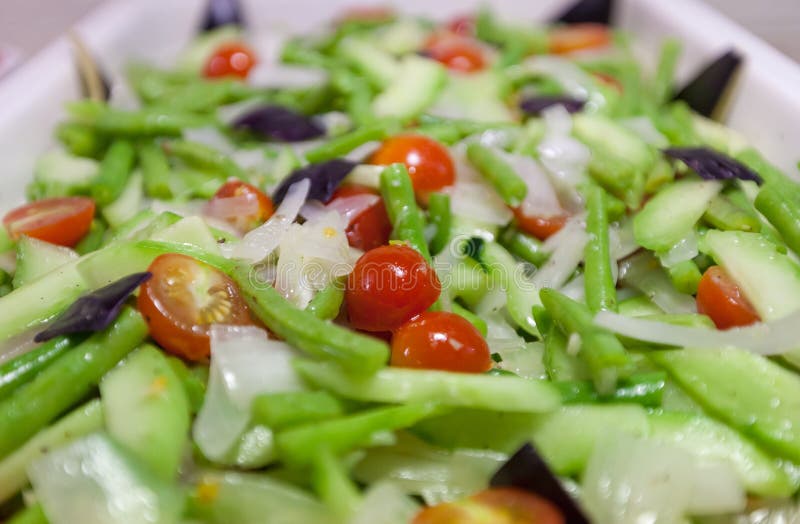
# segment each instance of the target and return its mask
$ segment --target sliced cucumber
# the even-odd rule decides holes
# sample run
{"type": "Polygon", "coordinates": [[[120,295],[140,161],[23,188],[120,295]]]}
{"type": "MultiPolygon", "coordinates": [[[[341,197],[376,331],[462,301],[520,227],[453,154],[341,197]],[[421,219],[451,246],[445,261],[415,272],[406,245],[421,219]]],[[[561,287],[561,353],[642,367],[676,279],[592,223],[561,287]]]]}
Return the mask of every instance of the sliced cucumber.
{"type": "Polygon", "coordinates": [[[34,183],[38,198],[66,196],[89,193],[92,179],[98,174],[99,165],[97,161],[87,158],[75,156],[63,150],[53,150],[46,153],[39,158],[34,169],[34,183]]]}
{"type": "Polygon", "coordinates": [[[498,72],[493,70],[488,70],[484,72],[465,75],[449,75],[446,85],[428,112],[433,115],[446,118],[464,119],[481,122],[508,122],[513,121],[513,117],[509,109],[502,101],[505,88],[502,78],[498,72]]]}
{"type": "Polygon", "coordinates": [[[193,245],[213,254],[220,255],[221,253],[217,241],[204,220],[198,216],[184,218],[173,224],[153,234],[151,239],[193,245]]]}
{"type": "Polygon", "coordinates": [[[365,40],[352,37],[344,40],[339,44],[338,51],[343,58],[353,64],[371,83],[380,88],[388,88],[396,79],[400,71],[400,63],[387,52],[365,40]]]}
{"type": "Polygon", "coordinates": [[[143,181],[141,173],[136,170],[131,176],[121,195],[113,202],[102,209],[103,216],[112,228],[120,226],[133,217],[139,212],[144,200],[143,181]]]}
{"type": "Polygon", "coordinates": [[[162,352],[152,346],[146,345],[135,351],[121,364],[108,373],[100,384],[100,388],[107,428],[110,434],[136,456],[161,478],[169,481],[175,477],[187,443],[190,421],[189,404],[182,384],[162,352]]]}
{"type": "Polygon", "coordinates": [[[397,73],[393,78],[391,84],[373,100],[372,108],[374,113],[379,117],[395,117],[401,119],[410,119],[416,117],[432,104],[445,84],[447,75],[443,67],[435,61],[411,55],[404,58],[397,73]]]}
{"type": "Polygon", "coordinates": [[[18,288],[78,258],[77,254],[72,249],[29,237],[23,236],[19,241],[17,247],[17,260],[13,283],[13,288],[18,288]]]}

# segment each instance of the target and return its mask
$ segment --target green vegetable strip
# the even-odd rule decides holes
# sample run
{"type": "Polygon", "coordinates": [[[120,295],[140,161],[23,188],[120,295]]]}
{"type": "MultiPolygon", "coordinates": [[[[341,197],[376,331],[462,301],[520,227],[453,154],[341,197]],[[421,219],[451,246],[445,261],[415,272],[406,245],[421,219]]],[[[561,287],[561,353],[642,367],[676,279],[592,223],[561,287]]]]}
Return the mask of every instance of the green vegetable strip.
{"type": "Polygon", "coordinates": [[[754,149],[748,149],[737,154],[735,158],[757,173],[763,180],[765,184],[775,185],[790,198],[794,201],[800,201],[800,186],[793,180],[786,176],[783,172],[763,158],[759,152],[754,149]]]}
{"type": "Polygon", "coordinates": [[[593,185],[589,187],[586,204],[587,213],[586,228],[589,238],[585,248],[584,257],[584,275],[586,303],[590,311],[596,313],[602,310],[617,311],[616,289],[612,273],[610,256],[606,193],[602,188],[593,185]]]}
{"type": "Polygon", "coordinates": [[[376,433],[396,430],[411,426],[425,418],[442,413],[442,408],[436,403],[427,402],[425,403],[410,403],[399,406],[377,408],[337,419],[304,425],[279,433],[275,439],[280,455],[289,463],[301,465],[312,463],[317,450],[327,449],[336,455],[367,444],[376,433]]]}
{"type": "Polygon", "coordinates": [[[725,230],[751,231],[756,232],[760,231],[761,225],[759,218],[732,202],[725,194],[717,194],[711,201],[702,218],[709,224],[718,229],[725,230]]]}
{"type": "Polygon", "coordinates": [[[7,521],[7,524],[48,524],[48,520],[43,510],[42,506],[38,503],[34,503],[34,504],[20,511],[7,521]]]}
{"type": "Polygon", "coordinates": [[[796,253],[800,253],[800,200],[792,199],[787,195],[782,186],[774,183],[767,183],[760,190],[755,200],[755,206],[775,228],[789,247],[796,253]]]}
{"type": "Polygon", "coordinates": [[[343,406],[337,398],[324,391],[304,391],[300,392],[288,392],[264,394],[257,396],[252,403],[252,415],[251,424],[261,424],[275,430],[295,425],[316,422],[341,416],[343,412],[343,406]]]}
{"type": "Polygon", "coordinates": [[[69,337],[58,337],[48,341],[42,345],[1,365],[0,366],[0,400],[5,399],[16,391],[19,387],[33,379],[38,373],[44,369],[52,362],[75,345],[69,337]]]}
{"type": "Polygon", "coordinates": [[[245,180],[246,176],[242,169],[227,155],[213,148],[201,143],[183,140],[174,140],[164,143],[164,151],[179,158],[189,165],[201,169],[213,172],[221,178],[236,178],[240,180],[245,180]]]}
{"type": "Polygon", "coordinates": [[[347,521],[355,513],[362,501],[361,495],[358,488],[352,480],[344,464],[327,448],[323,448],[313,460],[312,477],[312,485],[322,501],[329,507],[334,514],[347,521]]]}
{"type": "Polygon", "coordinates": [[[142,342],[147,334],[147,326],[142,317],[134,309],[126,308],[107,330],[96,334],[65,354],[39,373],[34,380],[18,390],[12,397],[0,402],[0,457],[6,456],[60,414],[87,395],[105,373],[142,342]]]}
{"type": "Polygon", "coordinates": [[[681,45],[679,41],[675,39],[667,39],[662,46],[653,87],[653,98],[657,104],[663,104],[672,96],[674,88],[674,75],[677,62],[681,52],[681,45]]]}
{"type": "Polygon", "coordinates": [[[442,251],[447,245],[450,235],[452,219],[450,204],[450,195],[443,193],[430,193],[428,200],[428,206],[429,220],[435,227],[435,232],[430,244],[430,252],[435,255],[442,251]]]}
{"type": "Polygon", "coordinates": [[[201,127],[214,124],[214,120],[210,117],[179,113],[163,109],[147,109],[134,112],[130,112],[113,109],[102,105],[93,107],[88,110],[74,102],[68,106],[71,113],[78,113],[78,118],[95,130],[98,134],[125,137],[161,136],[180,136],[185,128],[201,127]]]}
{"type": "Polygon", "coordinates": [[[493,186],[508,205],[515,207],[521,204],[527,193],[527,185],[502,158],[491,149],[478,143],[472,143],[467,146],[467,156],[469,160],[478,170],[493,186]]]}
{"type": "Polygon", "coordinates": [[[101,402],[95,399],[77,408],[60,419],[50,426],[43,429],[30,439],[22,446],[6,457],[0,463],[0,502],[4,502],[13,496],[28,484],[27,471],[28,465],[44,455],[48,450],[65,444],[75,439],[102,429],[104,424],[103,414],[101,402]]]}
{"type": "Polygon", "coordinates": [[[189,404],[191,415],[197,414],[200,410],[204,401],[209,371],[208,367],[204,365],[199,365],[191,369],[187,366],[185,362],[179,358],[175,357],[168,357],[167,360],[172,370],[181,382],[189,404]]]}
{"type": "Polygon", "coordinates": [[[389,218],[393,225],[393,238],[406,242],[412,247],[422,254],[429,263],[431,259],[424,233],[424,218],[416,202],[413,187],[405,165],[397,163],[384,168],[380,177],[380,188],[389,218]]]}
{"type": "Polygon", "coordinates": [[[166,156],[162,148],[157,144],[153,142],[147,142],[140,145],[139,150],[139,159],[143,176],[144,188],[148,196],[159,199],[166,199],[171,198],[172,192],[168,182],[171,174],[169,164],[166,156]]]}
{"type": "Polygon", "coordinates": [[[600,395],[590,381],[559,381],[553,382],[561,392],[564,404],[583,404],[601,402],[635,403],[650,408],[656,408],[661,406],[662,397],[666,382],[666,372],[649,372],[636,374],[620,380],[618,385],[610,394],[600,395]]]}
{"type": "Polygon", "coordinates": [[[486,337],[488,331],[488,327],[485,321],[469,310],[454,301],[451,305],[452,307],[452,312],[461,316],[471,323],[480,333],[484,337],[486,337]]]}
{"type": "Polygon", "coordinates": [[[397,122],[389,120],[367,125],[350,132],[334,138],[321,145],[310,150],[305,155],[307,160],[312,163],[316,163],[340,157],[345,155],[361,145],[371,141],[383,140],[399,127],[397,122]]]}
{"type": "Polygon", "coordinates": [[[129,141],[123,140],[117,140],[112,143],[102,161],[97,177],[93,180],[91,189],[92,197],[101,206],[109,204],[118,198],[124,189],[133,168],[135,160],[135,149],[129,141]]]}
{"type": "Polygon", "coordinates": [[[678,291],[689,294],[696,294],[702,275],[697,265],[691,260],[685,260],[667,269],[673,284],[678,291]]]}
{"type": "Polygon", "coordinates": [[[99,156],[105,148],[107,144],[106,139],[102,138],[98,134],[91,126],[77,122],[65,122],[58,125],[56,132],[56,136],[66,148],[71,153],[78,156],[95,157],[99,156]]]}
{"type": "Polygon", "coordinates": [[[610,393],[615,386],[617,377],[626,375],[631,364],[631,359],[620,342],[613,334],[594,325],[591,313],[587,307],[552,289],[546,288],[541,291],[540,296],[543,304],[561,330],[569,335],[576,333],[581,337],[581,349],[579,355],[587,364],[596,388],[602,394],[610,393]]]}
{"type": "Polygon", "coordinates": [[[346,328],[324,321],[307,311],[299,310],[286,300],[270,285],[258,283],[252,276],[251,266],[239,266],[230,274],[237,283],[253,313],[272,331],[284,339],[291,345],[316,357],[334,360],[352,372],[363,374],[371,374],[386,365],[389,355],[389,349],[386,343],[373,337],[356,333],[346,328]]]}
{"type": "Polygon", "coordinates": [[[96,218],[92,221],[89,232],[84,237],[75,247],[75,251],[81,256],[101,248],[107,228],[104,221],[96,218]]]}
{"type": "Polygon", "coordinates": [[[344,277],[331,282],[323,289],[316,293],[307,306],[306,311],[323,320],[333,320],[338,316],[344,299],[344,294],[346,278],[344,277]]]}
{"type": "Polygon", "coordinates": [[[543,249],[541,241],[534,237],[526,234],[513,227],[509,227],[502,232],[498,239],[499,243],[517,257],[538,267],[545,263],[550,255],[543,249]]]}

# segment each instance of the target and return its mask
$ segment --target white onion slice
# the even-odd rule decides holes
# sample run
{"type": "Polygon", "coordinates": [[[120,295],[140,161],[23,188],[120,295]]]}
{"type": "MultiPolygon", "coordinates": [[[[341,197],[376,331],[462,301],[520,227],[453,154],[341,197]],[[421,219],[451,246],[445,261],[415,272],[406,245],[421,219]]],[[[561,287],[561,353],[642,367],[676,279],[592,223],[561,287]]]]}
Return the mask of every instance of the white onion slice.
{"type": "Polygon", "coordinates": [[[184,139],[206,145],[223,153],[228,154],[234,151],[234,147],[227,137],[220,132],[216,127],[208,126],[196,128],[185,128],[182,133],[184,139]]]}
{"type": "Polygon", "coordinates": [[[697,237],[693,229],[687,235],[679,241],[667,252],[659,256],[662,263],[665,267],[670,268],[682,262],[692,259],[699,254],[697,237]]]}
{"type": "Polygon", "coordinates": [[[633,117],[621,120],[621,124],[641,138],[645,142],[660,149],[669,146],[669,142],[665,136],[658,131],[649,117],[645,116],[633,117]]]}
{"type": "Polygon", "coordinates": [[[560,203],[557,193],[549,178],[537,161],[531,157],[507,153],[499,149],[494,149],[495,153],[501,156],[506,162],[526,184],[528,188],[527,194],[520,207],[524,214],[533,216],[550,217],[566,214],[560,203]]]}
{"type": "Polygon", "coordinates": [[[545,264],[533,277],[533,284],[537,289],[548,288],[560,289],[564,285],[583,259],[584,248],[588,240],[588,236],[583,228],[582,217],[573,217],[559,232],[548,240],[556,239],[548,245],[555,248],[545,264]]]}
{"type": "Polygon", "coordinates": [[[454,215],[470,218],[486,224],[499,225],[504,225],[511,221],[513,214],[499,195],[493,189],[483,182],[466,182],[458,181],[455,185],[445,188],[444,192],[451,196],[451,210],[454,215]]]}
{"type": "Polygon", "coordinates": [[[327,82],[327,76],[326,72],[320,69],[307,67],[293,66],[278,64],[271,64],[264,62],[259,62],[256,66],[251,69],[247,77],[247,83],[252,86],[262,88],[303,88],[312,87],[323,84],[327,82]]]}
{"type": "Polygon", "coordinates": [[[337,198],[330,202],[325,209],[338,212],[343,219],[345,224],[349,225],[351,221],[357,217],[363,212],[371,207],[380,201],[380,196],[372,194],[359,194],[355,195],[337,198]]]}

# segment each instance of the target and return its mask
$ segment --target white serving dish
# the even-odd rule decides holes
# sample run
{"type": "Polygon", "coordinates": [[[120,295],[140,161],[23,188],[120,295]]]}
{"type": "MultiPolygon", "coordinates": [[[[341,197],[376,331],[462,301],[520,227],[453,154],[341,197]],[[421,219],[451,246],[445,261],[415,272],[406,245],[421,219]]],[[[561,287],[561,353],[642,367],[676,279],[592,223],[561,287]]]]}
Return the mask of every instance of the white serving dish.
{"type": "MultiPolygon", "coordinates": [[[[745,57],[726,115],[727,124],[745,135],[771,160],[787,172],[796,175],[800,138],[800,67],[768,45],[698,0],[616,0],[615,25],[631,32],[644,57],[655,57],[663,38],[676,36],[685,46],[678,69],[679,78],[686,79],[706,62],[732,47],[745,57]]],[[[62,36],[0,83],[0,212],[23,200],[25,186],[31,178],[35,158],[53,143],[53,127],[64,116],[63,102],[78,98],[79,87],[69,42],[62,36]]],[[[206,0],[111,0],[89,14],[75,28],[107,71],[116,74],[127,60],[140,59],[168,65],[178,51],[193,35],[206,0]]],[[[244,0],[249,22],[254,29],[311,30],[354,2],[349,0],[244,0]]],[[[492,0],[492,8],[503,16],[542,21],[571,2],[566,0],[492,0]]],[[[473,10],[484,2],[480,0],[402,0],[394,3],[408,11],[443,18],[473,10]]],[[[360,0],[357,4],[387,4],[386,0],[360,0]]]]}

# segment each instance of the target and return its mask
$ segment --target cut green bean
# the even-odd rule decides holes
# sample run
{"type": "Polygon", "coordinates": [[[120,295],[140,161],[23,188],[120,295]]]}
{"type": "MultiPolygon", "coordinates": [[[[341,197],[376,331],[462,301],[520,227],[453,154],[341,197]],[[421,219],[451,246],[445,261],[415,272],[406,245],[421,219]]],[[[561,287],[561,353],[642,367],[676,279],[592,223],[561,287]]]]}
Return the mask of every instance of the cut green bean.
{"type": "Polygon", "coordinates": [[[452,302],[452,312],[461,316],[471,323],[480,333],[483,337],[487,337],[488,327],[485,321],[475,314],[462,306],[456,302],[452,302]]]}
{"type": "Polygon", "coordinates": [[[15,514],[11,519],[7,521],[7,524],[48,524],[49,522],[45,514],[42,506],[38,503],[34,503],[33,505],[29,506],[15,514]]]}
{"type": "Polygon", "coordinates": [[[605,192],[600,186],[593,185],[588,188],[586,206],[587,211],[586,228],[589,238],[584,251],[584,277],[586,304],[591,312],[596,313],[603,310],[616,311],[617,307],[616,290],[611,265],[606,196],[605,192]]]}
{"type": "Polygon", "coordinates": [[[390,349],[386,343],[373,337],[356,333],[348,329],[320,319],[310,312],[298,309],[291,304],[270,285],[256,282],[249,266],[241,266],[232,271],[232,276],[237,283],[252,311],[269,329],[281,337],[289,344],[318,358],[332,359],[353,372],[363,374],[371,374],[387,364],[390,349]]]}
{"type": "Polygon", "coordinates": [[[50,340],[38,347],[11,360],[0,365],[0,400],[7,398],[21,386],[29,382],[52,362],[75,345],[74,339],[62,336],[50,340]]]}
{"type": "Polygon", "coordinates": [[[301,391],[299,392],[287,392],[264,394],[257,396],[253,401],[251,409],[252,413],[251,423],[263,425],[272,429],[277,430],[296,425],[317,422],[342,416],[344,411],[340,400],[325,391],[301,391]]]}
{"type": "Polygon", "coordinates": [[[172,192],[169,183],[171,174],[168,160],[161,146],[153,142],[147,142],[140,145],[138,150],[140,163],[143,176],[144,188],[148,196],[158,199],[167,199],[172,197],[172,192]]]}
{"type": "Polygon", "coordinates": [[[340,278],[332,281],[323,289],[316,293],[307,306],[306,310],[318,318],[324,320],[333,320],[338,316],[344,299],[344,292],[346,284],[346,278],[340,278]]]}
{"type": "Polygon", "coordinates": [[[98,249],[102,246],[107,229],[106,223],[102,219],[96,218],[92,222],[89,231],[75,247],[75,251],[80,255],[84,255],[98,249]]]}
{"type": "Polygon", "coordinates": [[[767,183],[760,190],[755,200],[755,206],[775,228],[789,247],[796,253],[800,253],[800,199],[793,199],[790,194],[786,193],[782,186],[772,183],[767,183]]]}
{"type": "Polygon", "coordinates": [[[393,133],[400,129],[397,121],[383,121],[364,126],[347,133],[334,138],[317,147],[308,151],[305,156],[308,161],[312,163],[316,163],[340,157],[345,155],[360,146],[368,142],[382,140],[393,133]]]}
{"type": "Polygon", "coordinates": [[[56,136],[67,149],[73,155],[95,158],[99,157],[106,148],[108,142],[107,138],[100,136],[95,129],[88,125],[77,122],[66,122],[59,124],[56,130],[56,136]]]}
{"type": "Polygon", "coordinates": [[[207,365],[199,365],[190,369],[183,360],[176,357],[168,357],[168,362],[172,370],[181,382],[189,404],[191,414],[194,415],[199,412],[205,399],[206,385],[208,381],[209,369],[207,365]]]}
{"type": "Polygon", "coordinates": [[[544,250],[541,241],[534,237],[526,234],[513,227],[508,227],[502,232],[498,238],[499,243],[517,257],[538,267],[545,263],[549,257],[549,253],[544,250]]]}
{"type": "Polygon", "coordinates": [[[715,228],[723,230],[733,230],[758,232],[761,228],[761,224],[758,217],[742,208],[733,202],[725,194],[718,194],[711,201],[703,216],[703,220],[715,228]]]}
{"type": "Polygon", "coordinates": [[[763,180],[765,184],[776,186],[794,201],[800,201],[800,185],[795,181],[786,176],[782,171],[770,163],[755,149],[747,149],[737,154],[735,158],[757,173],[763,180]]]}
{"type": "Polygon", "coordinates": [[[362,497],[358,488],[351,478],[345,464],[328,449],[323,447],[313,460],[312,475],[312,485],[322,501],[326,504],[335,515],[346,521],[356,512],[362,501],[362,497]]]}
{"type": "Polygon", "coordinates": [[[650,408],[656,408],[661,406],[662,397],[666,382],[666,373],[658,371],[654,372],[633,374],[626,378],[620,379],[616,387],[611,393],[604,395],[599,394],[590,381],[558,381],[554,383],[561,392],[565,404],[575,403],[580,404],[603,402],[635,403],[650,408]]]}
{"type": "Polygon", "coordinates": [[[668,38],[662,45],[659,60],[656,71],[653,87],[653,96],[654,100],[657,104],[661,104],[665,102],[673,95],[674,85],[674,75],[677,62],[681,52],[681,45],[679,41],[673,38],[668,38]]]}
{"type": "Polygon", "coordinates": [[[693,260],[684,260],[669,268],[668,272],[673,284],[678,291],[692,295],[696,293],[702,276],[702,274],[693,260]]]}
{"type": "Polygon", "coordinates": [[[430,244],[430,250],[432,255],[436,255],[446,247],[450,237],[452,220],[450,204],[450,195],[438,192],[429,194],[428,203],[429,222],[435,227],[435,232],[430,244]]]}
{"type": "MultiPolygon", "coordinates": [[[[125,137],[160,136],[180,136],[184,129],[207,126],[215,123],[213,118],[191,114],[179,113],[163,109],[148,109],[131,112],[113,109],[103,106],[87,111],[82,110],[81,118],[99,134],[125,137]]],[[[76,104],[71,104],[70,109],[74,108],[76,104]]]]}
{"type": "Polygon", "coordinates": [[[492,185],[507,204],[513,207],[520,206],[527,193],[527,185],[508,164],[493,150],[477,142],[467,145],[467,156],[470,162],[492,185]]]}
{"type": "Polygon", "coordinates": [[[178,158],[190,166],[218,175],[221,179],[234,178],[241,180],[247,179],[244,172],[235,162],[230,156],[202,143],[184,140],[172,140],[164,143],[163,147],[165,152],[178,158]]]}
{"type": "Polygon", "coordinates": [[[384,168],[380,177],[380,188],[389,218],[393,225],[393,238],[405,242],[422,254],[429,263],[431,259],[424,233],[424,218],[416,202],[413,187],[405,165],[397,163],[384,168]]]}
{"type": "Polygon", "coordinates": [[[118,198],[125,187],[133,169],[135,158],[135,150],[132,144],[126,140],[115,140],[108,149],[100,165],[98,174],[92,182],[91,193],[95,201],[101,206],[109,204],[118,198]]]}
{"type": "Polygon", "coordinates": [[[54,419],[88,394],[104,374],[142,342],[147,333],[147,326],[140,314],[132,309],[126,308],[112,325],[105,331],[94,335],[59,358],[43,370],[30,382],[16,391],[13,396],[0,402],[0,457],[4,457],[54,419]]]}

